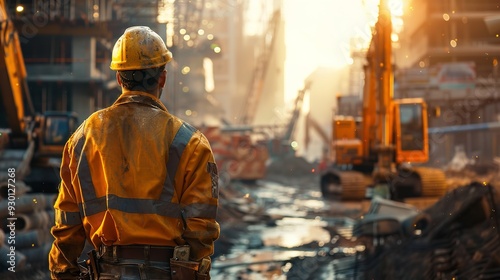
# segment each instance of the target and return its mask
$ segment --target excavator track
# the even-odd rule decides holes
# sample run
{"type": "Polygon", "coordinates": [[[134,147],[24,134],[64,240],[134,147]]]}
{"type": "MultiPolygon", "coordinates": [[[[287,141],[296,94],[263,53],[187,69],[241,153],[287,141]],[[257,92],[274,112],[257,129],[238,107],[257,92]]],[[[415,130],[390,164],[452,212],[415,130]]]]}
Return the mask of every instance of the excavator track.
{"type": "MultiPolygon", "coordinates": [[[[437,198],[441,197],[446,193],[447,189],[446,177],[443,171],[439,169],[426,167],[416,167],[399,173],[397,177],[392,182],[393,187],[397,193],[396,200],[414,200],[417,198],[437,198]]],[[[324,197],[329,198],[345,200],[365,200],[367,187],[374,184],[373,178],[368,174],[356,171],[344,171],[334,170],[324,174],[321,179],[321,190],[324,197]]]]}
{"type": "Polygon", "coordinates": [[[424,167],[417,167],[411,170],[419,178],[420,192],[421,192],[419,197],[408,197],[402,200],[406,203],[414,206],[419,209],[423,210],[428,208],[433,205],[442,197],[443,197],[448,190],[448,187],[446,181],[446,176],[442,170],[434,168],[424,167]]]}
{"type": "Polygon", "coordinates": [[[443,171],[439,169],[426,167],[413,167],[415,168],[404,170],[400,170],[397,177],[392,181],[393,199],[403,201],[406,203],[413,205],[420,209],[424,209],[433,204],[447,192],[447,188],[446,177],[443,171]]]}
{"type": "Polygon", "coordinates": [[[444,172],[440,169],[425,167],[416,167],[412,170],[420,176],[422,190],[421,191],[423,197],[442,197],[446,193],[447,189],[446,177],[444,172]]]}
{"type": "Polygon", "coordinates": [[[321,180],[321,187],[324,197],[333,198],[344,200],[363,200],[366,196],[366,190],[368,185],[372,184],[372,180],[370,176],[368,176],[361,172],[355,171],[331,171],[324,175],[321,180]]]}

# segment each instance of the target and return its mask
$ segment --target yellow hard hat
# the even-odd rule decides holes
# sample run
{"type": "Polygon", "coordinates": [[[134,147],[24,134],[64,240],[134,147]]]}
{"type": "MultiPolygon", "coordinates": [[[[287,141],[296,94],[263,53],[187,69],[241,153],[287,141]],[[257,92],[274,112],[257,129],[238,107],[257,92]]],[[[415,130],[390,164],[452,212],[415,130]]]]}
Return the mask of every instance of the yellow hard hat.
{"type": "Polygon", "coordinates": [[[110,69],[119,71],[128,70],[136,70],[160,67],[161,66],[169,62],[172,58],[172,54],[167,48],[161,37],[147,26],[135,26],[127,28],[122,36],[117,41],[114,46],[112,53],[112,60],[110,65],[110,69]]]}

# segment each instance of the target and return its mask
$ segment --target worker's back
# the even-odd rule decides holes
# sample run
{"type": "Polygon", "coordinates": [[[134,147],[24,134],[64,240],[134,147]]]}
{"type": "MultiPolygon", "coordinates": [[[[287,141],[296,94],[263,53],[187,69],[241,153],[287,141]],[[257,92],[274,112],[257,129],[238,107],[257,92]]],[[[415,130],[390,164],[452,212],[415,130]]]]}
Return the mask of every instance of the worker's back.
{"type": "Polygon", "coordinates": [[[180,238],[183,224],[178,221],[180,210],[172,217],[157,213],[159,205],[154,205],[160,199],[171,208],[179,209],[179,205],[170,205],[174,192],[167,170],[169,148],[182,122],[161,108],[155,108],[154,99],[136,94],[147,103],[132,102],[125,96],[121,97],[113,106],[95,113],[84,123],[82,135],[77,134],[75,141],[76,149],[83,149],[87,161],[80,162],[79,172],[84,205],[93,204],[90,215],[99,210],[100,214],[87,218],[92,226],[91,239],[95,245],[99,247],[102,237],[111,244],[124,245],[133,243],[174,246],[173,240],[180,238]],[[92,181],[82,177],[87,168],[92,181]],[[148,227],[148,231],[140,230],[148,227]]]}

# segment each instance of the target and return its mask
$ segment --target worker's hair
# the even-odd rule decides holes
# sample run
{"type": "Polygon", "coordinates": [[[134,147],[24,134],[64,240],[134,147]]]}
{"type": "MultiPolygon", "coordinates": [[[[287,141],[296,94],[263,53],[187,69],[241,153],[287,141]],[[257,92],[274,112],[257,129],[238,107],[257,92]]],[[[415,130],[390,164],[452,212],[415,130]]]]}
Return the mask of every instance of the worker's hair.
{"type": "Polygon", "coordinates": [[[140,70],[127,70],[118,72],[120,76],[122,82],[122,86],[128,90],[141,91],[152,92],[158,85],[160,74],[164,71],[165,67],[164,65],[157,68],[144,69],[140,70]]]}

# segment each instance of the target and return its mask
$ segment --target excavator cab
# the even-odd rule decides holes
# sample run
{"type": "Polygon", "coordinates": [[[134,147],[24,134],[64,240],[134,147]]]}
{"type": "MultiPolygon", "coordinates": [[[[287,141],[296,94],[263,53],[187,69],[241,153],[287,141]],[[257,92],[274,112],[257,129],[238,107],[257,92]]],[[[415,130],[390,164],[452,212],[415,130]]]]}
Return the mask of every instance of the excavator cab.
{"type": "Polygon", "coordinates": [[[399,164],[408,162],[417,163],[423,163],[427,162],[429,158],[427,128],[428,128],[427,117],[427,107],[424,100],[415,98],[416,99],[404,99],[394,100],[394,108],[395,124],[394,129],[395,133],[396,161],[399,164]]]}
{"type": "Polygon", "coordinates": [[[42,156],[55,156],[60,157],[63,149],[66,142],[76,129],[78,125],[77,115],[73,112],[64,112],[48,111],[41,117],[39,121],[38,142],[38,154],[42,156]]]}
{"type": "Polygon", "coordinates": [[[29,161],[30,171],[24,179],[24,182],[31,187],[34,192],[38,192],[57,193],[58,187],[60,181],[59,170],[61,163],[63,149],[66,142],[78,126],[78,122],[76,114],[72,112],[61,112],[49,111],[36,117],[33,132],[32,142],[35,147],[31,157],[27,158],[29,161]]]}

